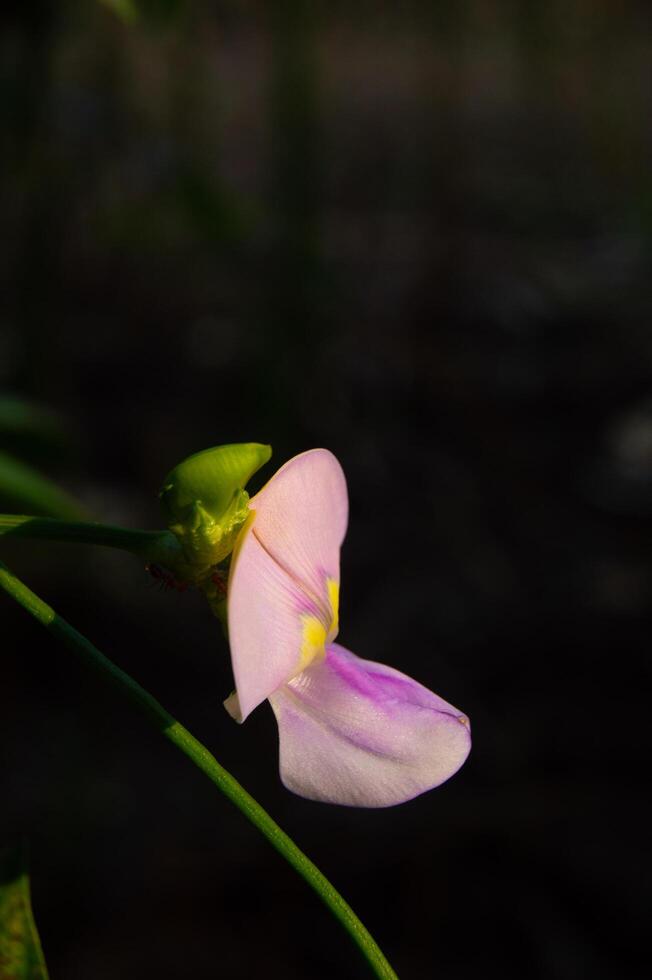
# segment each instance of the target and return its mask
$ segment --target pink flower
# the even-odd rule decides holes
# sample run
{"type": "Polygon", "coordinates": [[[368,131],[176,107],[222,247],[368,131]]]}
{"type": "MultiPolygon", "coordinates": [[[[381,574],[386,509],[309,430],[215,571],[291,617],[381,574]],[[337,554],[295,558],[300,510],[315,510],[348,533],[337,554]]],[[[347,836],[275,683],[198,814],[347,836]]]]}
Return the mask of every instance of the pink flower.
{"type": "Polygon", "coordinates": [[[236,692],[225,703],[228,712],[240,722],[266,698],[271,702],[279,728],[281,779],[287,788],[310,799],[355,806],[382,807],[404,802],[444,782],[462,766],[470,750],[469,720],[448,703],[406,675],[390,667],[359,658],[335,642],[338,631],[339,555],[348,520],[348,500],[345,476],[336,458],[327,450],[315,449],[292,458],[249,503],[251,513],[239,537],[232,558],[228,590],[228,625],[236,692]]]}

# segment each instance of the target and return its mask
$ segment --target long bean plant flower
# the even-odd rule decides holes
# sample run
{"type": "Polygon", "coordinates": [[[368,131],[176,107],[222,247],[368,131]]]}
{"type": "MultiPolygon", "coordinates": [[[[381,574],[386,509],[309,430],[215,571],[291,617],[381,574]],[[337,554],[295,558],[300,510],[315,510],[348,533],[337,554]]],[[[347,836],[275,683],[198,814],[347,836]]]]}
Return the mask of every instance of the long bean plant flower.
{"type": "Polygon", "coordinates": [[[468,718],[433,692],[394,668],[360,658],[337,643],[341,547],[348,524],[348,498],[345,478],[338,460],[327,450],[315,449],[292,458],[248,503],[249,514],[235,541],[228,582],[228,631],[236,691],[224,704],[235,720],[242,721],[265,699],[269,699],[279,727],[281,779],[287,788],[310,799],[355,806],[382,807],[404,802],[444,782],[462,766],[470,750],[470,728],[468,718]]]}
{"type": "MultiPolygon", "coordinates": [[[[445,781],[464,763],[470,749],[469,721],[459,711],[410,677],[386,665],[361,659],[337,643],[341,547],[347,529],[348,503],[345,475],[333,454],[318,448],[291,459],[252,500],[244,487],[271,455],[271,447],[254,442],[216,446],[185,458],[167,474],[160,495],[168,529],[145,531],[92,522],[0,514],[0,535],[115,547],[136,555],[166,588],[199,588],[229,634],[236,690],[224,704],[235,719],[242,722],[262,701],[269,699],[279,727],[281,778],[288,788],[308,798],[353,806],[381,807],[401,803],[445,781]]],[[[320,896],[364,954],[378,979],[396,980],[396,974],[369,932],[331,883],[209,751],[146,690],[35,594],[0,561],[0,587],[139,708],[149,721],[225,794],[320,896]]],[[[12,935],[12,946],[23,963],[37,963],[33,923],[25,922],[32,946],[12,935]]],[[[24,891],[24,876],[18,875],[18,887],[24,891]]]]}

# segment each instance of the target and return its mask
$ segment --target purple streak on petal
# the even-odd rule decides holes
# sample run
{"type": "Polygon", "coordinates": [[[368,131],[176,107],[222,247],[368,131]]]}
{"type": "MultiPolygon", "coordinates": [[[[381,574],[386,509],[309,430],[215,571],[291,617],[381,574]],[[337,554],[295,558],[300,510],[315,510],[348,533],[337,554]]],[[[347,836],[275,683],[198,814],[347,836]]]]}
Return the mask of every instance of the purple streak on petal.
{"type": "Polygon", "coordinates": [[[470,732],[468,719],[441,698],[402,673],[384,665],[360,659],[337,644],[331,644],[324,661],[314,664],[269,697],[279,725],[281,778],[286,786],[306,798],[348,805],[380,807],[401,803],[444,782],[460,768],[470,751],[470,732]]]}
{"type": "Polygon", "coordinates": [[[439,696],[403,673],[387,665],[361,659],[338,644],[332,644],[336,649],[338,656],[332,659],[333,670],[340,675],[348,685],[357,689],[359,693],[377,698],[380,687],[384,701],[395,699],[406,701],[422,707],[433,709],[454,714],[457,718],[462,714],[439,696]],[[362,663],[364,670],[359,669],[362,663]]]}

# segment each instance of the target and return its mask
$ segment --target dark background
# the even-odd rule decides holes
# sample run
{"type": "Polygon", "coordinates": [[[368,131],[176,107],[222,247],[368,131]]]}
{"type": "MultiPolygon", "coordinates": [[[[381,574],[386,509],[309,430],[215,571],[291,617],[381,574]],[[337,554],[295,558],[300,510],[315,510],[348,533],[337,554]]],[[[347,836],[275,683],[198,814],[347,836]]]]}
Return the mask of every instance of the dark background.
{"type": "MultiPolygon", "coordinates": [[[[467,766],[445,786],[397,809],[359,811],[308,803],[284,791],[277,778],[275,722],[266,705],[238,729],[220,707],[232,679],[219,627],[198,595],[162,594],[134,560],[117,552],[24,542],[2,543],[2,556],[58,610],[162,700],[264,804],[350,900],[404,978],[639,978],[649,883],[641,860],[650,822],[643,805],[652,612],[652,300],[650,289],[652,226],[652,11],[647,3],[460,0],[456,3],[148,2],[139,21],[125,23],[104,4],[43,2],[5,4],[1,28],[0,383],[3,392],[47,405],[69,421],[67,440],[5,445],[56,478],[100,519],[133,526],[160,527],[156,492],[167,470],[190,452],[226,441],[272,442],[274,467],[306,448],[325,445],[338,454],[349,480],[352,520],[344,554],[340,640],[356,652],[408,672],[471,715],[475,741],[467,766]]],[[[3,599],[0,690],[0,837],[30,837],[34,903],[53,980],[365,977],[365,967],[319,901],[200,774],[25,614],[3,599]]]]}

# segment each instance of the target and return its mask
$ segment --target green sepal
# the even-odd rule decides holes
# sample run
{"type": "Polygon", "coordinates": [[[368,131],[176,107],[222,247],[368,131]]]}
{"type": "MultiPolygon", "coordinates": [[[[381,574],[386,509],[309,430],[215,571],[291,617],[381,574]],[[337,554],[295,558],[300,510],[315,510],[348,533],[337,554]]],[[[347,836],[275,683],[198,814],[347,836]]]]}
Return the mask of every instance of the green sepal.
{"type": "Polygon", "coordinates": [[[0,979],[5,980],[48,980],[47,970],[31,907],[30,892],[24,848],[19,847],[11,851],[0,853],[0,979]]]}
{"type": "Polygon", "coordinates": [[[223,445],[196,453],[180,463],[168,474],[159,495],[169,528],[181,543],[187,560],[200,572],[224,560],[233,549],[237,535],[248,514],[248,495],[244,488],[254,473],[271,458],[271,446],[255,443],[223,445]]]}

